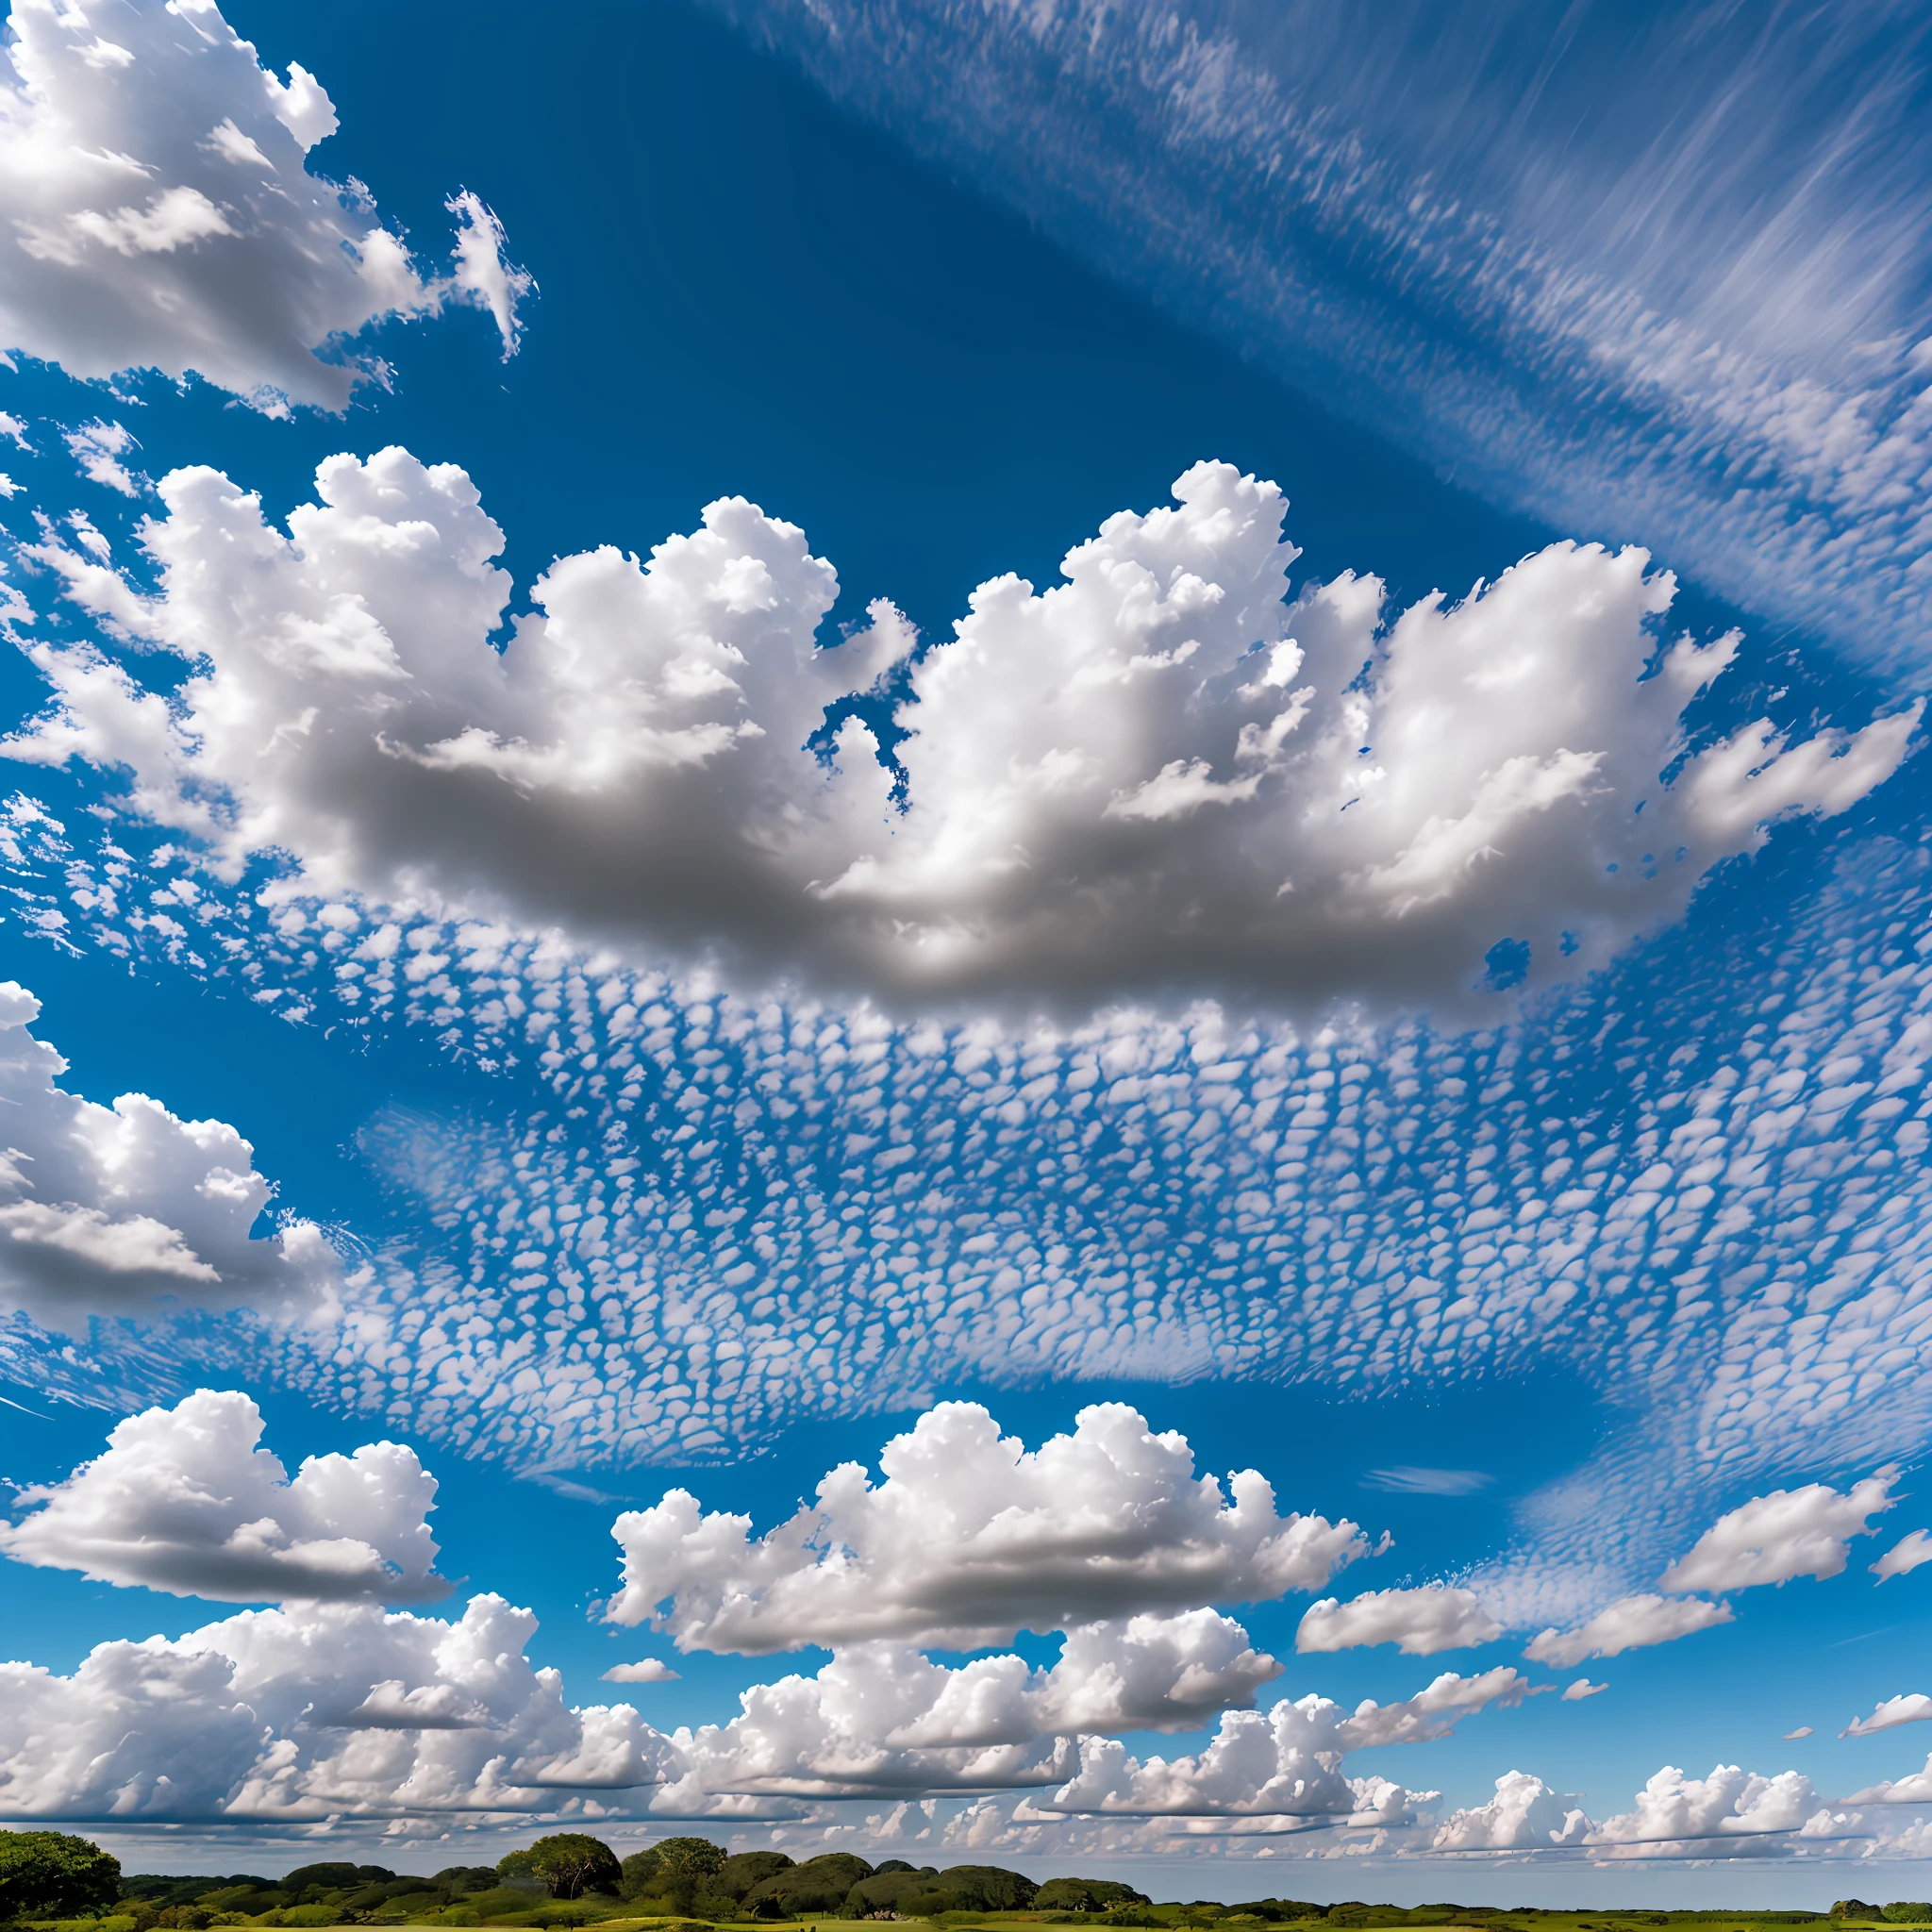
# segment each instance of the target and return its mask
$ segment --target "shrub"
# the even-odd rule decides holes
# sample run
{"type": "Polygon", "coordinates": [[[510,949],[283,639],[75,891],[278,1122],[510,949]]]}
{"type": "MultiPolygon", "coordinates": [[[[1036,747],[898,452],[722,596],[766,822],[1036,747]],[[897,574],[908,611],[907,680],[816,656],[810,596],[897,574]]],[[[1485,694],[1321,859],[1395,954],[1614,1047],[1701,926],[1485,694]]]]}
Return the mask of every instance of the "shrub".
{"type": "Polygon", "coordinates": [[[529,1909],[535,1902],[530,1892],[511,1886],[498,1885],[487,1890],[466,1894],[464,1905],[483,1918],[495,1917],[529,1909]]]}
{"type": "Polygon", "coordinates": [[[1061,1877],[1050,1880],[1041,1887],[1033,1898],[1032,1907],[1037,1909],[1086,1912],[1103,1911],[1116,1906],[1145,1905],[1152,1903],[1146,1895],[1120,1882],[1074,1877],[1061,1877]]]}

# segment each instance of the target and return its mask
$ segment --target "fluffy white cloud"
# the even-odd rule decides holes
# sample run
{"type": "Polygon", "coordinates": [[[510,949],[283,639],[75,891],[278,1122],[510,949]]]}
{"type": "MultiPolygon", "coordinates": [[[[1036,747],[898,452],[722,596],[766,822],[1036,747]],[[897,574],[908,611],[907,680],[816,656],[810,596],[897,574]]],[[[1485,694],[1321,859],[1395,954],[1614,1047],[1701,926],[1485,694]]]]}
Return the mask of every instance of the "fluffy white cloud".
{"type": "Polygon", "coordinates": [[[1435,1831],[1429,1846],[1435,1851],[1524,1850],[1579,1844],[1591,1827],[1576,1794],[1559,1794],[1534,1775],[1512,1770],[1495,1781],[1495,1796],[1483,1806],[1453,1811],[1435,1831]]]}
{"type": "Polygon", "coordinates": [[[1343,1603],[1332,1598],[1320,1600],[1306,1612],[1297,1630],[1296,1647],[1299,1652],[1331,1652],[1357,1646],[1395,1642],[1405,1654],[1424,1656],[1489,1642],[1503,1635],[1503,1628],[1489,1615],[1476,1596],[1465,1589],[1427,1585],[1421,1588],[1366,1592],[1343,1603]]]}
{"type": "Polygon", "coordinates": [[[1565,1688],[1561,1695],[1561,1701],[1582,1701],[1599,1694],[1608,1688],[1607,1684],[1594,1684],[1586,1676],[1578,1678],[1565,1688]]]}
{"type": "Polygon", "coordinates": [[[1193,1727],[1232,1705],[1251,1705],[1257,1688],[1279,1674],[1276,1660],[1254,1652],[1241,1626],[1207,1609],[1169,1618],[1143,1617],[1072,1629],[1053,1668],[1038,1671],[1012,1654],[976,1658],[958,1668],[943,1668],[907,1645],[861,1644],[841,1651],[814,1676],[792,1675],[741,1693],[742,1714],[726,1724],[678,1732],[674,1740],[695,1791],[820,1796],[981,1789],[1061,1783],[1074,1767],[1070,1734],[1193,1727]]]}
{"type": "Polygon", "coordinates": [[[1355,1818],[1384,1824],[1403,1822],[1420,1795],[1382,1779],[1360,1780],[1343,1775],[1342,1757],[1348,1751],[1445,1736],[1456,1719],[1495,1704],[1517,1704],[1531,1689],[1515,1671],[1503,1668],[1468,1680],[1446,1673],[1415,1697],[1388,1707],[1366,1702],[1353,1713],[1319,1695],[1277,1702],[1268,1712],[1230,1711],[1202,1753],[1168,1760],[1157,1756],[1140,1759],[1116,1739],[1083,1738],[1077,1773],[1051,1794],[1031,1801],[1041,1811],[1142,1816],[1222,1816],[1280,1819],[1355,1818]]]}
{"type": "Polygon", "coordinates": [[[46,1819],[318,1821],[339,1815],[555,1810],[575,1796],[621,1794],[658,1785],[677,1763],[666,1741],[626,1706],[570,1709],[556,1671],[533,1669],[524,1653],[537,1620],[495,1596],[481,1595],[453,1623],[345,1603],[245,1612],[176,1639],[100,1644],[69,1677],[18,1663],[0,1664],[0,1804],[10,1817],[46,1819]]]}
{"type": "Polygon", "coordinates": [[[1884,1553],[1870,1568],[1881,1583],[1893,1576],[1907,1574],[1932,1559],[1932,1535],[1923,1528],[1910,1532],[1884,1553]]]}
{"type": "Polygon", "coordinates": [[[1870,1717],[1855,1719],[1839,1734],[1842,1737],[1870,1735],[1900,1724],[1932,1719],[1932,1698],[1923,1693],[1906,1693],[1878,1703],[1870,1717]]]}
{"type": "Polygon", "coordinates": [[[1914,1804],[1932,1803],[1932,1756],[1928,1756],[1925,1767],[1899,1780],[1886,1780],[1874,1786],[1852,1793],[1848,1803],[1914,1804]]]}
{"type": "Polygon", "coordinates": [[[1735,1614],[1726,1603],[1690,1598],[1680,1599],[1643,1593],[1618,1599],[1580,1626],[1566,1632],[1551,1628],[1541,1632],[1524,1650],[1527,1659],[1565,1669],[1591,1657],[1612,1657],[1629,1650],[1667,1642],[1734,1620],[1735,1614]]]}
{"type": "Polygon", "coordinates": [[[647,1658],[637,1662],[616,1665],[601,1674],[602,1681],[624,1684],[646,1684],[677,1681],[681,1674],[659,1659],[647,1658]]]}
{"type": "Polygon", "coordinates": [[[338,125],[325,92],[299,64],[284,82],[266,70],[208,0],[16,0],[0,65],[0,223],[8,231],[7,275],[0,281],[0,342],[90,378],[153,367],[177,378],[192,372],[267,408],[299,402],[340,410],[365,369],[313,353],[388,315],[426,315],[455,298],[490,308],[509,350],[515,340],[514,305],[530,282],[503,261],[501,227],[474,194],[451,202],[461,222],[452,275],[425,280],[399,238],[380,225],[365,193],[308,173],[307,152],[338,125]]]}
{"type": "Polygon", "coordinates": [[[1769,1777],[1721,1764],[1705,1780],[1688,1778],[1679,1768],[1665,1766],[1649,1779],[1631,1811],[1611,1816],[1589,1832],[1586,1841],[1609,1859],[1621,1856],[1708,1857],[1716,1843],[1732,1839],[1750,1840],[1735,1847],[1730,1857],[1780,1852],[1787,1835],[1826,1836],[1840,1821],[1820,1802],[1808,1779],[1792,1770],[1769,1777]]]}
{"type": "Polygon", "coordinates": [[[1136,1409],[1115,1403],[1082,1409],[1074,1429],[1028,1451],[976,1403],[940,1403],[883,1449],[876,1487],[859,1463],[842,1464],[820,1480],[814,1504],[755,1541],[748,1516],[704,1512],[691,1492],[674,1489],[654,1507],[621,1514],[611,1530],[624,1551],[624,1587],[607,1607],[613,1621],[668,1630],[681,1649],[764,1654],[800,1646],[886,1639],[963,1649],[1007,1641],[1020,1629],[1057,1630],[1141,1611],[1270,1599],[1317,1587],[1368,1546],[1356,1524],[1276,1511],[1272,1486],[1252,1469],[1229,1477],[1229,1498],[1213,1476],[1196,1476],[1189,1442],[1177,1433],[1155,1434],[1136,1409]]]}
{"type": "Polygon", "coordinates": [[[438,1549],[426,1522],[437,1486],[410,1449],[385,1441],[307,1459],[291,1481],[280,1460],[259,1444],[263,1424],[259,1410],[246,1394],[202,1390],[169,1409],[156,1407],[122,1421],[109,1435],[108,1450],[59,1483],[24,1488],[16,1497],[17,1521],[0,1524],[0,1553],[35,1566],[78,1570],[94,1580],[226,1602],[307,1600],[420,1602],[446,1595],[450,1585],[433,1572],[438,1549]]]}
{"type": "Polygon", "coordinates": [[[1431,597],[1385,625],[1381,585],[1349,575],[1291,600],[1280,491],[1218,463],[1179,479],[1174,508],[1116,516],[1065,560],[1067,583],[1040,594],[1012,576],[983,584],[953,637],[910,665],[898,719],[908,809],[898,812],[870,729],[848,718],[829,769],[807,746],[831,699],[867,689],[916,641],[891,607],[837,649],[813,647],[837,581],[795,529],[734,498],[708,507],[702,532],[658,545],[646,565],[608,548],[555,563],[503,653],[491,646],[511,586],[491,564],[502,542],[463,473],[391,452],[330,459],[283,538],[225,476],[194,469],[163,479],[164,516],[143,539],[163,588],[146,598],[97,560],[49,540],[38,553],[86,608],[196,667],[165,703],[121,660],[84,646],[34,645],[58,703],[12,754],[126,768],[139,808],[196,839],[222,867],[272,849],[293,862],[289,896],[355,894],[389,908],[514,922],[913,1000],[967,998],[1076,1006],[1191,989],[1306,1008],[1334,1000],[1468,1002],[1498,944],[1494,983],[1567,978],[1683,908],[1698,879],[1788,812],[1840,813],[1891,774],[1918,712],[1790,745],[1762,719],[1684,758],[1683,709],[1728,663],[1736,641],[1674,644],[1645,677],[1674,587],[1641,553],[1554,544],[1454,608],[1431,597]]]}
{"type": "Polygon", "coordinates": [[[1366,1699],[1340,1723],[1337,1733],[1341,1749],[1354,1750],[1401,1742],[1424,1741],[1449,1735],[1457,1719],[1495,1705],[1507,1707],[1539,1691],[1511,1667],[1496,1667],[1473,1678],[1444,1672],[1415,1696],[1386,1706],[1366,1699]]]}
{"type": "Polygon", "coordinates": [[[337,1313],[341,1269],[333,1250],[313,1224],[291,1219],[270,1239],[252,1239],[250,1231],[272,1197],[271,1185],[254,1170],[252,1146],[231,1126],[217,1121],[184,1122],[145,1094],[125,1093],[107,1108],[66,1091],[55,1083],[67,1065],[56,1050],[28,1032],[41,1008],[33,995],[12,981],[0,983],[0,1098],[6,1108],[0,1154],[0,1309],[21,1309],[44,1326],[84,1335],[90,1316],[140,1315],[173,1305],[249,1308],[318,1322],[337,1313]]]}
{"type": "Polygon", "coordinates": [[[1721,1517],[1660,1579],[1662,1589],[1674,1591],[1727,1590],[1781,1583],[1805,1574],[1822,1579],[1839,1574],[1846,1566],[1849,1538],[1871,1532],[1870,1517],[1894,1506],[1890,1491],[1899,1473],[1888,1468],[1840,1492],[1822,1482],[1756,1497],[1721,1517]]]}

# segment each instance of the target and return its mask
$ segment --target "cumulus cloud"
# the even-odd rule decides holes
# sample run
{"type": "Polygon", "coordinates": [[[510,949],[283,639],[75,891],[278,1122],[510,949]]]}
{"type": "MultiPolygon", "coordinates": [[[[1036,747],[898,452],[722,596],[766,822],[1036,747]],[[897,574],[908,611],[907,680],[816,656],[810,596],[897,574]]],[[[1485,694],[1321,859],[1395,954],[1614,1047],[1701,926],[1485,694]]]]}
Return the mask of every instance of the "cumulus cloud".
{"type": "Polygon", "coordinates": [[[1899,1780],[1887,1780],[1851,1794],[1848,1803],[1910,1804],[1932,1803],[1932,1756],[1928,1756],[1925,1767],[1899,1780]]]}
{"type": "Polygon", "coordinates": [[[1932,1719],[1932,1698],[1921,1693],[1899,1694],[1878,1704],[1870,1716],[1862,1719],[1855,1718],[1840,1735],[1843,1737],[1870,1735],[1900,1724],[1932,1719]]]}
{"type": "Polygon", "coordinates": [[[1564,1632],[1554,1628],[1542,1630],[1524,1650],[1525,1657],[1561,1670],[1591,1657],[1612,1657],[1630,1650],[1657,1645],[1735,1620],[1729,1604],[1691,1598],[1678,1600],[1642,1592],[1617,1600],[1578,1627],[1564,1632]]]}
{"type": "Polygon", "coordinates": [[[441,1597],[451,1586],[433,1571],[438,1549],[426,1522],[437,1486],[411,1450],[387,1441],[307,1459],[293,1479],[260,1441],[264,1424],[257,1405],[246,1394],[201,1390],[169,1408],[154,1407],[116,1424],[105,1452],[60,1482],[20,1490],[13,1523],[0,1524],[0,1553],[39,1567],[78,1570],[93,1580],[225,1602],[305,1600],[419,1602],[441,1597]]]}
{"type": "Polygon", "coordinates": [[[602,1681],[624,1684],[646,1684],[677,1681],[681,1674],[658,1658],[647,1658],[637,1662],[616,1665],[601,1674],[602,1681]]]}
{"type": "Polygon", "coordinates": [[[425,279],[399,238],[380,224],[364,192],[308,173],[307,153],[338,125],[322,84],[298,64],[279,80],[208,0],[16,0],[0,65],[0,214],[12,241],[0,305],[0,342],[90,378],[152,367],[178,378],[192,372],[264,408],[301,403],[340,410],[367,369],[314,353],[389,315],[429,315],[453,299],[489,308],[509,350],[516,341],[515,305],[529,278],[503,261],[501,226],[472,193],[450,203],[460,223],[452,275],[425,279]]]}
{"type": "Polygon", "coordinates": [[[1496,1667],[1473,1678],[1444,1672],[1413,1697],[1385,1707],[1367,1699],[1339,1724],[1338,1736],[1343,1749],[1353,1750],[1401,1742],[1424,1741],[1449,1735],[1457,1719],[1496,1705],[1507,1708],[1539,1692],[1511,1667],[1496,1667]]]}
{"type": "Polygon", "coordinates": [[[291,1219],[270,1239],[252,1239],[250,1231],[271,1200],[271,1185],[253,1169],[253,1149],[234,1128],[218,1121],[182,1121],[145,1094],[123,1094],[108,1108],[78,1097],[55,1084],[67,1062],[28,1030],[41,1010],[35,996],[9,980],[0,984],[0,1098],[6,1104],[5,1144],[0,1144],[0,1307],[24,1311],[44,1326],[82,1335],[90,1316],[139,1315],[174,1306],[254,1308],[271,1315],[323,1321],[338,1312],[341,1269],[333,1250],[313,1224],[291,1219]]]}
{"type": "Polygon", "coordinates": [[[1715,1842],[1736,1839],[1755,1841],[1737,1846],[1732,1856],[1779,1852],[1785,1835],[1828,1836],[1841,1821],[1820,1802],[1808,1779],[1792,1770],[1768,1776],[1720,1764],[1704,1779],[1688,1778],[1679,1768],[1666,1766],[1651,1776],[1631,1811],[1611,1816],[1589,1832],[1586,1841],[1612,1860],[1619,1856],[1708,1857],[1715,1842]]]}
{"type": "Polygon", "coordinates": [[[0,1805],[11,1818],[317,1822],[332,1816],[554,1810],[581,1795],[641,1792],[643,1806],[677,1762],[666,1740],[626,1706],[569,1708],[557,1672],[534,1669],[524,1653],[537,1619],[492,1595],[477,1596],[454,1624],[357,1604],[314,1604],[243,1613],[175,1639],[100,1644],[66,1677],[22,1663],[0,1664],[0,1805]]]}
{"type": "Polygon", "coordinates": [[[796,1647],[885,1639],[967,1649],[1009,1640],[1019,1629],[1057,1630],[1134,1612],[1224,1602],[1260,1602],[1318,1586],[1369,1546],[1356,1524],[1276,1511],[1272,1485],[1252,1469],[1230,1476],[1227,1495],[1213,1476],[1196,1476],[1189,1442],[1176,1432],[1157,1434],[1125,1404],[1096,1404],[1079,1411],[1074,1429],[1028,1451],[976,1403],[939,1403],[880,1453],[884,1481],[874,1486],[860,1463],[842,1464],[821,1479],[814,1503],[756,1541],[747,1516],[705,1512],[690,1491],[673,1489],[656,1507],[619,1515],[611,1531],[623,1549],[624,1586],[606,1608],[613,1622],[667,1629],[681,1649],[764,1654],[796,1647]]]}
{"type": "Polygon", "coordinates": [[[1932,1536],[1924,1528],[1910,1532],[1889,1549],[1870,1567],[1880,1583],[1893,1576],[1907,1574],[1932,1558],[1932,1536]]]}
{"type": "Polygon", "coordinates": [[[1608,1688],[1607,1684],[1594,1684],[1587,1676],[1576,1679],[1564,1689],[1560,1701],[1582,1701],[1599,1694],[1608,1688]]]}
{"type": "Polygon", "coordinates": [[[814,1676],[794,1675],[741,1692],[742,1714],[726,1724],[675,1734],[693,1790],[812,1796],[982,1789],[1061,1783],[1074,1768],[1071,1734],[1193,1727],[1233,1705],[1251,1705],[1257,1689],[1281,1673],[1277,1661],[1254,1651],[1240,1624],[1203,1608],[1173,1617],[1141,1617],[1071,1630],[1052,1669],[1036,1670],[1012,1654],[975,1658],[958,1668],[941,1667],[908,1646],[874,1643],[842,1649],[814,1676]]]}
{"type": "Polygon", "coordinates": [[[1268,1712],[1231,1711],[1202,1752],[1170,1760],[1153,1755],[1141,1760],[1116,1739],[1082,1738],[1077,1773],[1051,1794],[1030,1801],[1042,1812],[1142,1816],[1224,1816],[1292,1820],[1346,1818],[1383,1824],[1407,1823],[1415,1802],[1429,1794],[1411,1792],[1386,1780],[1344,1776],[1341,1759],[1347,1751],[1447,1736],[1456,1719],[1493,1705],[1518,1704],[1531,1687],[1507,1667],[1468,1680],[1446,1673],[1415,1697],[1388,1707],[1366,1702],[1353,1713],[1319,1695],[1277,1702],[1268,1712]]]}
{"type": "Polygon", "coordinates": [[[1357,1646],[1395,1642],[1405,1654],[1424,1656],[1487,1643],[1504,1633],[1474,1594],[1465,1589],[1433,1586],[1367,1592],[1342,1603],[1331,1597],[1318,1601],[1305,1613],[1297,1631],[1296,1647],[1299,1652],[1331,1652],[1357,1646]]]}
{"type": "Polygon", "coordinates": [[[795,528],[731,498],[642,562],[608,548],[553,564],[502,653],[491,645],[511,587],[491,562],[503,544],[464,474],[393,451],[329,459],[283,537],[249,495],[208,469],[172,474],[143,541],[162,585],[154,597],[52,538],[36,553],[108,626],[193,664],[166,701],[122,658],[86,645],[34,644],[57,704],[11,754],[126,769],[134,805],[229,869],[272,849],[294,867],[284,891],[519,924],[908,1000],[1075,1006],[1212,990],[1250,1003],[1470,1003],[1479,988],[1569,978],[1683,908],[1698,880],[1787,813],[1841,813],[1897,767],[1918,711],[1791,743],[1766,719],[1690,750],[1683,710],[1729,663],[1737,641],[1658,643],[1674,584],[1641,553],[1556,543],[1453,606],[1435,596],[1390,618],[1376,579],[1348,575],[1291,597],[1280,491],[1222,464],[1202,463],[1176,482],[1174,508],[1112,516],[1044,593],[1012,576],[981,585],[952,638],[914,659],[914,633],[889,605],[837,648],[814,646],[837,580],[795,528]],[[848,716],[824,762],[809,746],[827,706],[903,665],[902,813],[869,726],[848,716]]]}
{"type": "Polygon", "coordinates": [[[1559,1794],[1534,1775],[1512,1770],[1495,1781],[1495,1796],[1483,1806],[1453,1811],[1435,1831],[1429,1846],[1434,1851],[1524,1850],[1580,1844],[1592,1826],[1576,1794],[1559,1794]]]}
{"type": "Polygon", "coordinates": [[[1870,1518],[1896,1503],[1890,1491],[1899,1472],[1890,1467],[1840,1492],[1821,1482],[1755,1498],[1721,1517],[1660,1579],[1662,1589],[1674,1591],[1728,1590],[1785,1582],[1802,1574],[1823,1579],[1839,1574],[1846,1566],[1849,1538],[1871,1532],[1870,1518]]]}

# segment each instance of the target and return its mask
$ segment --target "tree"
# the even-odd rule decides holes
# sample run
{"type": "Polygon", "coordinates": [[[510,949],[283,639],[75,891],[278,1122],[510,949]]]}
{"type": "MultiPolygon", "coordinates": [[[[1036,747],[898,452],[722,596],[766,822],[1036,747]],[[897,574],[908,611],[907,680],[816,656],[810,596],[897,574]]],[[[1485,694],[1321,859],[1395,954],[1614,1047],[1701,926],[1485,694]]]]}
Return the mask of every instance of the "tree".
{"type": "Polygon", "coordinates": [[[119,1860],[87,1840],[47,1831],[0,1832],[0,1923],[30,1917],[71,1917],[100,1913],[114,1905],[120,1896],[121,1868],[119,1860]]]}
{"type": "Polygon", "coordinates": [[[622,1862],[619,1895],[626,1901],[631,1901],[655,1889],[659,1877],[659,1860],[657,1847],[651,1846],[626,1857],[622,1862]]]}
{"type": "Polygon", "coordinates": [[[657,1847],[658,1877],[668,1881],[667,1890],[676,1911],[683,1916],[691,1913],[701,1882],[717,1874],[725,1863],[725,1853],[717,1843],[700,1837],[685,1836],[662,1840],[657,1847]]]}
{"type": "Polygon", "coordinates": [[[559,1833],[541,1838],[527,1849],[508,1855],[495,1869],[505,1879],[525,1874],[536,1878],[552,1897],[577,1899],[586,1890],[614,1890],[620,1881],[621,1868],[614,1853],[600,1840],[581,1833],[559,1833]]]}

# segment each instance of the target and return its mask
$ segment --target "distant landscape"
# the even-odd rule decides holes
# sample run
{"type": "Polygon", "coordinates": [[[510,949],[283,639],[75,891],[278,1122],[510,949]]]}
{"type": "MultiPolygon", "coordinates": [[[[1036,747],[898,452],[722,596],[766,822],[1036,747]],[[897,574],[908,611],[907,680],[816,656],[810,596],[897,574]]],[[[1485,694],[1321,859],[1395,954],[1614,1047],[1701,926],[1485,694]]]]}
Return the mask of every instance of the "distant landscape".
{"type": "Polygon", "coordinates": [[[249,1874],[193,1875],[121,1873],[118,1861],[87,1840],[48,1832],[0,1832],[0,1924],[49,1932],[203,1932],[214,1927],[455,1926],[651,1928],[651,1932],[707,1932],[718,1925],[798,1926],[829,1920],[924,1924],[954,1931],[1042,1924],[1178,1928],[1256,1927],[1287,1924],[1345,1927],[1467,1926],[1486,1932],[1619,1932],[1678,1924],[1727,1928],[1824,1924],[1852,1931],[1932,1923],[1932,1902],[1839,1900],[1829,1911],[1726,1909],[1604,1911],[1439,1902],[1407,1907],[1351,1900],[1329,1905],[1271,1896],[1240,1901],[1157,1901],[1123,1882],[1068,1874],[1041,1881],[1003,1867],[968,1862],[941,1868],[835,1851],[800,1861],[774,1850],[731,1854],[704,1837],[673,1837],[625,1857],[589,1834],[551,1834],[489,1866],[453,1866],[425,1876],[343,1861],[308,1863],[276,1877],[249,1874]]]}

